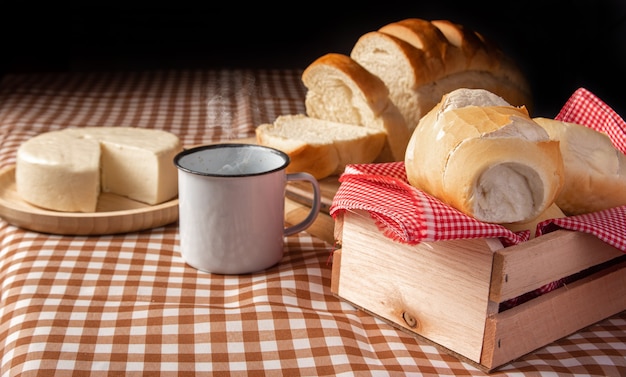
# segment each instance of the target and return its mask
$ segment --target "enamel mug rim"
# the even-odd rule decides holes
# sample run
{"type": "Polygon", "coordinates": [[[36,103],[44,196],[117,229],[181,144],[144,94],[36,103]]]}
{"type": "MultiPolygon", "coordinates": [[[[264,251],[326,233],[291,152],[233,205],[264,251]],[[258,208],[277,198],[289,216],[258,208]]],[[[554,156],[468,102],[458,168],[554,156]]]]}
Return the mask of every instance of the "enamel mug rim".
{"type": "Polygon", "coordinates": [[[226,178],[230,177],[234,178],[250,176],[255,176],[267,174],[286,169],[290,162],[290,157],[284,152],[275,148],[255,144],[235,143],[220,143],[214,144],[198,146],[183,150],[174,157],[174,163],[177,168],[188,173],[211,177],[221,177],[226,178]],[[232,174],[234,173],[225,173],[202,171],[198,169],[194,169],[185,164],[184,158],[196,153],[213,149],[218,149],[222,150],[226,148],[241,149],[256,149],[265,152],[271,152],[271,154],[281,159],[282,163],[275,167],[270,169],[264,169],[252,172],[232,174]]]}

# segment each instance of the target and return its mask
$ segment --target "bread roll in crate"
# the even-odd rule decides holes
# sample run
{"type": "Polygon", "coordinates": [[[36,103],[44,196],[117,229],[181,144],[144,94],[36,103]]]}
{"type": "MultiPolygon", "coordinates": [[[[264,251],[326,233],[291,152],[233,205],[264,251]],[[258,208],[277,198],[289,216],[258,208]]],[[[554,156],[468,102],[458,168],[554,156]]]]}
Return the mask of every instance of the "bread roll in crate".
{"type": "Polygon", "coordinates": [[[493,371],[536,350],[626,309],[626,203],[619,193],[612,196],[615,207],[566,217],[555,204],[562,193],[567,197],[578,193],[578,203],[585,205],[599,203],[587,188],[567,193],[566,186],[585,182],[596,186],[603,195],[613,195],[604,190],[607,181],[619,186],[624,178],[623,160],[626,147],[626,123],[598,98],[581,88],[570,99],[554,120],[530,119],[525,111],[477,90],[462,90],[450,94],[420,122],[407,149],[407,162],[347,166],[329,212],[335,220],[336,248],[333,253],[331,291],[339,298],[485,371],[493,371]],[[529,229],[513,230],[503,224],[483,222],[451,206],[471,198],[473,190],[484,196],[497,185],[501,185],[497,199],[482,204],[506,207],[525,218],[547,206],[529,229]],[[461,198],[448,204],[413,185],[410,180],[427,182],[425,186],[451,190],[443,196],[461,198]],[[449,154],[472,145],[460,146],[464,137],[480,141],[481,146],[455,163],[449,154]],[[503,162],[510,165],[487,180],[488,185],[477,185],[489,165],[503,162]],[[507,179],[508,169],[517,164],[524,166],[507,179]],[[529,148],[528,143],[544,145],[550,152],[529,148]],[[508,143],[508,148],[482,147],[508,143]],[[532,151],[544,157],[522,156],[532,151]],[[446,163],[457,164],[460,168],[448,169],[446,163]],[[521,200],[512,203],[507,192],[521,200]],[[581,131],[569,121],[588,128],[581,131]],[[452,187],[441,182],[450,178],[452,187]],[[588,139],[587,149],[581,145],[588,139]],[[613,143],[606,143],[607,134],[613,143]],[[421,127],[432,128],[428,133],[421,127]]]}
{"type": "Polygon", "coordinates": [[[563,164],[558,141],[551,140],[547,132],[538,124],[531,119],[525,107],[514,107],[500,97],[484,89],[457,89],[445,95],[442,100],[421,119],[410,140],[406,152],[405,165],[409,182],[414,186],[434,196],[477,220],[492,223],[508,223],[527,222],[536,218],[553,204],[563,185],[563,164]]]}
{"type": "Polygon", "coordinates": [[[616,148],[606,133],[575,123],[546,118],[534,118],[548,133],[551,139],[559,141],[561,153],[564,161],[564,174],[565,180],[563,189],[556,199],[556,203],[567,215],[577,215],[605,210],[614,207],[626,205],[626,155],[616,148]]]}

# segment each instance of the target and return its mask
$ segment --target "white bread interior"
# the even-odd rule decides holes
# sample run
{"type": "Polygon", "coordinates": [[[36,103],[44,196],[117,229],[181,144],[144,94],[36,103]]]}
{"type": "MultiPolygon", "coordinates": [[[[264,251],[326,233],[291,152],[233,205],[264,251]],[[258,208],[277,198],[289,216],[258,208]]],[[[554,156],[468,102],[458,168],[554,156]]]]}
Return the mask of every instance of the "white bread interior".
{"type": "Polygon", "coordinates": [[[527,222],[536,218],[553,204],[563,184],[563,163],[557,141],[550,140],[548,133],[530,118],[525,107],[515,107],[487,90],[462,88],[455,90],[445,95],[440,102],[423,117],[414,131],[408,145],[405,158],[405,167],[410,184],[436,197],[460,211],[481,221],[491,223],[510,223],[527,222]]]}
{"type": "Polygon", "coordinates": [[[428,21],[412,18],[388,24],[379,29],[362,35],[353,46],[350,56],[369,71],[381,78],[389,90],[389,97],[402,114],[410,131],[414,129],[421,118],[438,103],[443,95],[457,88],[482,88],[501,96],[509,103],[516,106],[526,106],[529,110],[533,104],[529,84],[516,64],[492,43],[480,34],[447,20],[428,21]]]}
{"type": "Polygon", "coordinates": [[[593,212],[615,207],[626,205],[626,156],[614,147],[608,135],[583,125],[546,118],[534,118],[534,120],[546,130],[552,139],[560,141],[560,146],[564,164],[565,183],[563,189],[556,200],[557,205],[568,215],[575,215],[593,212]]]}
{"type": "Polygon", "coordinates": [[[330,121],[309,117],[303,114],[278,116],[273,123],[260,125],[256,129],[257,142],[262,145],[269,146],[280,150],[288,154],[291,160],[286,172],[308,172],[318,179],[342,173],[347,164],[371,163],[380,154],[386,139],[386,135],[384,131],[348,124],[342,124],[330,121]]]}
{"type": "Polygon", "coordinates": [[[385,145],[376,160],[380,162],[389,161],[402,161],[410,135],[403,118],[399,111],[389,98],[389,90],[382,80],[368,71],[347,55],[335,53],[330,53],[320,57],[311,63],[304,71],[302,75],[302,80],[307,89],[305,102],[306,114],[311,117],[346,124],[359,125],[376,130],[384,131],[386,135],[385,145]]]}

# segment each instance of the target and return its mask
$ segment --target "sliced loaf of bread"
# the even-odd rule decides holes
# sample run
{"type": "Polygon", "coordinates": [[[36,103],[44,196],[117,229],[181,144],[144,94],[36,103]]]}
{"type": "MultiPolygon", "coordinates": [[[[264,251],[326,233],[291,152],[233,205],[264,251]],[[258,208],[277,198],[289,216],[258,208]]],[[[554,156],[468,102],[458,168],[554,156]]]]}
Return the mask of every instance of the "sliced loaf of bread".
{"type": "Polygon", "coordinates": [[[342,173],[347,164],[371,163],[380,154],[386,139],[386,135],[384,131],[351,124],[346,124],[310,117],[303,114],[278,116],[273,123],[263,124],[256,128],[256,137],[259,144],[275,148],[287,153],[291,160],[286,172],[308,172],[318,179],[342,173]]]}
{"type": "Polygon", "coordinates": [[[441,100],[443,95],[459,88],[482,88],[501,96],[512,105],[525,107],[531,110],[532,100],[529,85],[518,66],[490,41],[482,35],[461,25],[446,20],[428,21],[411,18],[388,24],[375,31],[364,34],[358,39],[350,53],[351,57],[366,69],[382,79],[389,91],[389,97],[402,114],[410,131],[416,127],[420,119],[441,100]]]}
{"type": "Polygon", "coordinates": [[[311,117],[345,124],[360,125],[373,130],[383,131],[386,135],[385,145],[377,158],[378,162],[403,160],[410,134],[402,115],[389,98],[389,90],[381,79],[367,70],[347,55],[335,53],[328,53],[313,61],[304,71],[302,75],[303,82],[307,89],[305,105],[307,115],[311,117]]]}

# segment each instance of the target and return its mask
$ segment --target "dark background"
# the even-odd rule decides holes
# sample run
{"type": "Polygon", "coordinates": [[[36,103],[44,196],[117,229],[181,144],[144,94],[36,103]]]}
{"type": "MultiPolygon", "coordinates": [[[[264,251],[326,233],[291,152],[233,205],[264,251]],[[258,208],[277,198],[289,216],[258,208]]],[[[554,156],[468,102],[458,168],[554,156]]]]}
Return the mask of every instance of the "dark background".
{"type": "Polygon", "coordinates": [[[412,17],[430,20],[446,19],[463,24],[489,37],[518,62],[531,83],[535,99],[535,116],[555,116],[574,90],[582,86],[592,91],[622,115],[626,114],[626,99],[623,93],[626,82],[626,0],[549,0],[524,2],[498,1],[414,1],[396,1],[362,2],[294,2],[281,5],[260,3],[177,1],[139,5],[127,2],[122,5],[58,5],[48,10],[35,5],[3,10],[0,24],[3,40],[0,50],[0,74],[37,72],[139,70],[180,68],[199,69],[224,67],[243,68],[304,68],[319,56],[329,52],[349,53],[359,36],[394,21],[412,17]]]}

